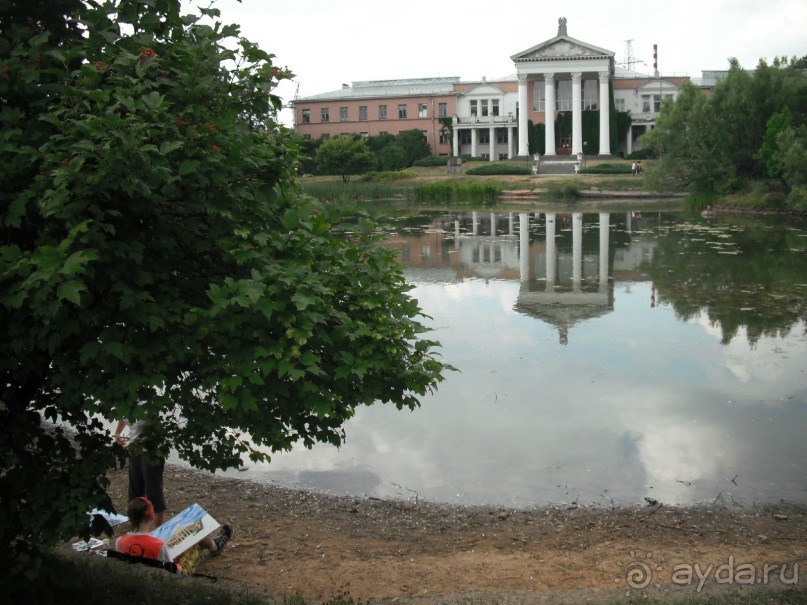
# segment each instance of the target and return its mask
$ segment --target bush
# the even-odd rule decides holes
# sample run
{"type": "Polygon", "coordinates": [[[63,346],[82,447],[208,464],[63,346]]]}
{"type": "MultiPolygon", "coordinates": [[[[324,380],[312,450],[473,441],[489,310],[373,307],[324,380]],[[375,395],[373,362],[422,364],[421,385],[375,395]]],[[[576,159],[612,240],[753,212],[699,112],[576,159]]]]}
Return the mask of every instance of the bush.
{"type": "Polygon", "coordinates": [[[373,182],[377,183],[390,182],[417,177],[417,173],[411,170],[396,170],[392,171],[368,172],[359,177],[359,182],[373,182]]]}
{"type": "Polygon", "coordinates": [[[468,183],[446,182],[419,184],[414,190],[415,199],[422,201],[489,201],[495,199],[502,191],[502,185],[490,183],[468,183]]]}
{"type": "Polygon", "coordinates": [[[429,157],[422,158],[414,162],[412,166],[423,167],[429,167],[446,166],[450,158],[447,156],[427,156],[429,157]]]}
{"type": "Polygon", "coordinates": [[[613,174],[611,175],[631,174],[631,167],[629,164],[619,163],[606,163],[593,166],[581,170],[581,173],[586,174],[613,174]]]}
{"type": "Polygon", "coordinates": [[[647,148],[635,151],[628,155],[627,158],[632,160],[634,159],[638,160],[653,159],[658,159],[658,158],[655,152],[652,148],[647,148]]]}
{"type": "Polygon", "coordinates": [[[506,163],[490,162],[488,164],[472,168],[465,172],[469,175],[531,175],[531,166],[527,164],[519,165],[506,163]]]}
{"type": "Polygon", "coordinates": [[[807,212],[807,186],[800,186],[792,189],[788,195],[786,200],[787,204],[791,209],[803,212],[807,212]]]}

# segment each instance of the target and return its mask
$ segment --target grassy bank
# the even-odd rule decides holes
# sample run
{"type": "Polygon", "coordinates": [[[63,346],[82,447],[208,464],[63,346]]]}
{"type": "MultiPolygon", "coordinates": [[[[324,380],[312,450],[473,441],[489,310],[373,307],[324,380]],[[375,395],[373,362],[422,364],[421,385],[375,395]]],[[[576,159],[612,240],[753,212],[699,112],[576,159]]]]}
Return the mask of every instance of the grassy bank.
{"type": "MultiPolygon", "coordinates": [[[[79,602],[140,603],[151,604],[196,605],[200,603],[214,603],[218,605],[307,605],[311,602],[293,595],[262,595],[246,590],[222,589],[209,579],[171,575],[164,571],[128,564],[91,555],[60,552],[49,557],[46,563],[47,574],[35,581],[5,581],[1,589],[10,602],[33,603],[47,603],[51,605],[72,605],[79,602]]],[[[728,590],[725,594],[708,596],[697,595],[672,599],[655,599],[640,595],[602,601],[613,605],[622,604],[654,603],[658,605],[771,605],[785,603],[792,605],[807,605],[807,590],[788,590],[768,589],[764,588],[746,591],[728,590]]],[[[446,605],[493,605],[502,602],[498,597],[441,598],[440,602],[446,605]]],[[[347,593],[327,600],[327,605],[352,605],[356,603],[347,593]]]]}
{"type": "MultiPolygon", "coordinates": [[[[610,168],[602,174],[553,175],[511,174],[468,174],[466,170],[461,174],[448,174],[446,166],[428,167],[413,167],[401,172],[399,179],[390,173],[378,173],[353,178],[347,183],[343,183],[340,177],[307,177],[301,180],[306,193],[327,201],[346,199],[367,201],[376,200],[403,199],[488,202],[505,192],[512,191],[527,191],[548,199],[568,201],[576,198],[579,191],[602,190],[625,192],[645,192],[646,183],[644,178],[630,176],[630,161],[611,160],[607,162],[589,162],[588,168],[595,170],[599,163],[610,168]],[[624,163],[627,172],[614,169],[624,163]]],[[[528,164],[524,162],[503,161],[483,165],[487,168],[500,167],[502,172],[522,172],[528,164]]],[[[478,168],[480,163],[468,164],[468,170],[478,168]]]]}

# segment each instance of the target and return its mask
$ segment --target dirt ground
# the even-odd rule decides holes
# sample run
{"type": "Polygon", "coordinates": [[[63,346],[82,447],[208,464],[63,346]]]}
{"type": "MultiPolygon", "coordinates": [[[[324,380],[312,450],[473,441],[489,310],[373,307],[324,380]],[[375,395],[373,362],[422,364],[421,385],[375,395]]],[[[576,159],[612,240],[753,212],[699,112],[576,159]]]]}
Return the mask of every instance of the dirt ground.
{"type": "MultiPolygon", "coordinates": [[[[666,507],[663,503],[635,509],[558,509],[512,510],[456,507],[418,502],[336,497],[217,476],[170,465],[164,474],[170,514],[196,502],[234,529],[234,537],[220,557],[205,556],[197,571],[217,576],[220,585],[242,588],[276,599],[298,595],[316,603],[347,595],[356,602],[439,603],[453,602],[584,603],[647,595],[652,597],[687,596],[719,590],[766,590],[772,586],[807,590],[807,508],[783,506],[751,509],[687,509],[666,507]]],[[[125,510],[126,485],[124,472],[112,476],[111,494],[118,510],[125,510]]]]}

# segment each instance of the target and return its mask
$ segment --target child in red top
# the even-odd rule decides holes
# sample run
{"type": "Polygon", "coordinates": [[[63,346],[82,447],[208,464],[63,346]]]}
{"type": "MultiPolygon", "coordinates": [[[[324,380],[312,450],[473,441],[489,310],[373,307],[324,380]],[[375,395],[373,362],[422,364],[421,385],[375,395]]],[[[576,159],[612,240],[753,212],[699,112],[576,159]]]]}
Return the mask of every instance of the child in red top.
{"type": "Polygon", "coordinates": [[[165,542],[148,534],[153,527],[155,515],[152,503],[146,497],[137,497],[130,501],[127,508],[127,514],[133,529],[116,540],[115,548],[119,553],[155,559],[166,562],[171,562],[165,542]]]}

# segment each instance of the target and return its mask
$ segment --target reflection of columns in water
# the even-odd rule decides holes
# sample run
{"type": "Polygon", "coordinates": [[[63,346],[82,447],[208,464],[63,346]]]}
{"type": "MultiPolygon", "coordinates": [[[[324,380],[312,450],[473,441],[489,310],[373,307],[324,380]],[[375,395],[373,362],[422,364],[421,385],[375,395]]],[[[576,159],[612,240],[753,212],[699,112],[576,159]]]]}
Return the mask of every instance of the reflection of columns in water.
{"type": "Polygon", "coordinates": [[[582,241],[583,213],[577,212],[572,214],[573,248],[573,255],[572,284],[574,292],[581,290],[582,274],[582,241]]]}
{"type": "Polygon", "coordinates": [[[510,212],[508,215],[508,235],[512,236],[513,234],[514,236],[514,213],[510,212]]]}
{"type": "Polygon", "coordinates": [[[478,212],[473,210],[472,215],[472,235],[476,236],[478,233],[479,222],[478,217],[478,212]]]}
{"type": "Polygon", "coordinates": [[[526,282],[530,279],[529,270],[530,259],[529,256],[529,213],[519,213],[519,265],[520,279],[522,283],[526,282]]]}
{"type": "Polygon", "coordinates": [[[490,233],[491,237],[495,237],[497,233],[496,217],[495,213],[491,213],[490,216],[490,233]]]}
{"type": "Polygon", "coordinates": [[[545,213],[546,223],[546,291],[553,291],[557,277],[557,264],[556,241],[556,213],[545,213]]]}
{"type": "Polygon", "coordinates": [[[600,263],[599,270],[599,289],[602,294],[607,291],[608,279],[609,244],[610,228],[610,214],[602,211],[599,215],[599,259],[600,263]]]}
{"type": "Polygon", "coordinates": [[[455,238],[455,248],[459,247],[457,242],[458,242],[460,238],[460,221],[456,218],[454,222],[455,238]]]}

